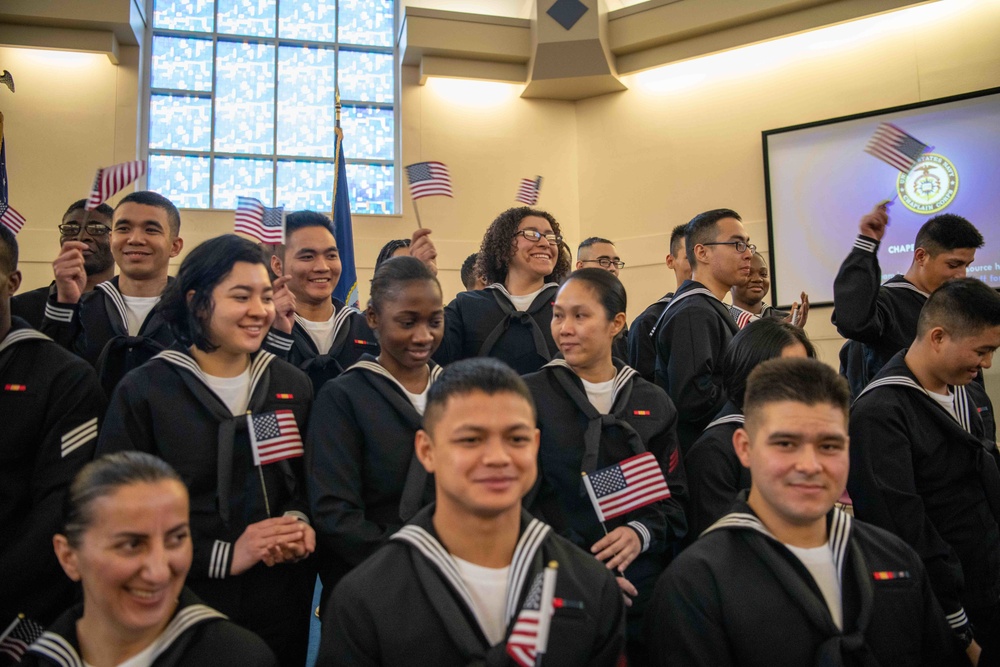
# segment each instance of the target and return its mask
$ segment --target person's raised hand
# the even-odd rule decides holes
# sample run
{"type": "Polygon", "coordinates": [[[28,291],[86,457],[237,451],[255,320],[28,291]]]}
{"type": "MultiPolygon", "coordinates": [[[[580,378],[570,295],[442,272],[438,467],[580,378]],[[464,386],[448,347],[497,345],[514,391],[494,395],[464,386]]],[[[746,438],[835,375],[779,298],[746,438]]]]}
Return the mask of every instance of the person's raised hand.
{"type": "Polygon", "coordinates": [[[426,265],[433,275],[437,276],[437,266],[436,262],[437,252],[430,235],[431,229],[422,228],[415,231],[411,238],[411,244],[409,248],[409,254],[418,259],[426,265]]]}
{"type": "Polygon", "coordinates": [[[273,301],[275,308],[275,319],[273,325],[275,328],[287,334],[291,334],[294,324],[294,318],[296,307],[296,300],[295,296],[289,289],[287,284],[291,280],[292,276],[286,275],[277,278],[273,283],[273,301]]]}
{"type": "Polygon", "coordinates": [[[889,222],[888,210],[889,202],[882,202],[876,206],[873,210],[861,218],[859,225],[860,234],[878,241],[882,239],[889,222]]]}
{"type": "Polygon", "coordinates": [[[52,264],[57,290],[57,299],[59,303],[73,304],[78,303],[86,287],[87,277],[85,269],[83,252],[88,248],[84,242],[69,240],[62,244],[60,252],[52,264]]]}

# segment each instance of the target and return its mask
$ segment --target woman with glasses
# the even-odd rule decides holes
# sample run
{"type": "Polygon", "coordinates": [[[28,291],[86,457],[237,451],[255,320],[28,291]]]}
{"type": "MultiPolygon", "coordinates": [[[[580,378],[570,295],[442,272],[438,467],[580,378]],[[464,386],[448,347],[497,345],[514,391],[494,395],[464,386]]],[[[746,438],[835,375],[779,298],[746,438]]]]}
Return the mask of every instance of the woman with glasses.
{"type": "Polygon", "coordinates": [[[646,665],[641,639],[643,614],[656,580],[668,562],[668,555],[687,531],[682,503],[687,494],[676,433],[677,411],[664,391],[612,356],[612,341],[625,325],[626,293],[620,281],[608,271],[587,267],[574,272],[561,287],[554,303],[550,330],[563,356],[524,378],[536,402],[541,439],[539,451],[539,478],[533,498],[530,493],[525,505],[560,533],[619,573],[619,582],[628,603],[627,644],[630,665],[646,665]],[[647,452],[656,457],[649,472],[640,478],[649,481],[658,472],[664,476],[670,496],[602,522],[581,480],[581,473],[591,474],[647,452]]]}
{"type": "Polygon", "coordinates": [[[507,209],[495,219],[485,233],[478,256],[477,272],[485,278],[488,286],[483,290],[460,293],[446,308],[444,339],[434,359],[442,365],[461,359],[478,356],[490,356],[500,359],[522,374],[537,370],[551,359],[557,350],[550,331],[552,304],[560,281],[570,270],[569,252],[561,240],[559,224],[550,213],[525,207],[507,209]]]}
{"type": "Polygon", "coordinates": [[[183,585],[193,562],[188,492],[178,473],[163,460],[145,453],[123,452],[100,458],[81,469],[70,487],[64,529],[52,539],[55,551],[66,576],[82,585],[83,602],[65,612],[28,650],[21,664],[46,667],[91,666],[167,667],[185,665],[212,665],[216,667],[270,667],[278,664],[273,654],[258,637],[231,622],[220,612],[206,605],[183,585]]]}

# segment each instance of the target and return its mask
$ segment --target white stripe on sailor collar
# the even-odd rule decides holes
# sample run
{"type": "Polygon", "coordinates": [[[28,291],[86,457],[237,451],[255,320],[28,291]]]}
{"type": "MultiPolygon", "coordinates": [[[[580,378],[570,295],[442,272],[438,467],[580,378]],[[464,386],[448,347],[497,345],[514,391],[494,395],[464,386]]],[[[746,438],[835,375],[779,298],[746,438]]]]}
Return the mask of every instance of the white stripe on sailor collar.
{"type": "Polygon", "coordinates": [[[705,427],[705,431],[719,425],[728,424],[736,424],[743,426],[745,422],[745,416],[742,414],[731,414],[719,418],[711,422],[705,427]]]}
{"type": "Polygon", "coordinates": [[[894,289],[907,289],[915,292],[927,298],[931,295],[921,290],[911,283],[907,281],[890,281],[882,284],[882,287],[894,289]]]}
{"type": "MultiPolygon", "coordinates": [[[[193,358],[188,355],[176,350],[166,350],[157,354],[153,359],[161,359],[189,372],[205,385],[207,389],[215,395],[204,372],[193,358]]],[[[276,357],[272,354],[261,349],[252,359],[250,367],[250,382],[249,395],[252,399],[265,370],[276,357]]],[[[221,403],[226,403],[220,399],[221,403]]]]}
{"type": "Polygon", "coordinates": [[[886,386],[902,386],[914,389],[930,398],[935,405],[959,423],[965,431],[971,433],[971,421],[969,413],[969,402],[966,388],[962,386],[950,386],[955,396],[955,415],[949,412],[935,400],[924,387],[911,378],[902,375],[896,376],[890,375],[874,380],[866,386],[854,401],[856,403],[860,398],[871,390],[886,386]]]}
{"type": "MultiPolygon", "coordinates": [[[[344,372],[355,370],[371,372],[384,377],[388,379],[403,391],[405,395],[410,393],[390,372],[378,363],[366,360],[360,360],[348,367],[344,372]]],[[[443,371],[442,367],[435,364],[428,364],[429,368],[429,377],[427,387],[425,391],[435,382],[443,371]]]]}
{"type": "Polygon", "coordinates": [[[0,341],[0,352],[17,343],[29,340],[42,340],[51,341],[52,339],[46,335],[33,329],[26,328],[10,331],[3,341],[0,341]]]}
{"type": "MultiPolygon", "coordinates": [[[[334,314],[333,319],[334,324],[332,329],[333,339],[336,339],[337,335],[344,324],[352,314],[361,314],[360,311],[352,306],[345,306],[334,314]]],[[[294,316],[295,321],[301,326],[305,327],[304,322],[309,322],[296,313],[294,316]]]]}
{"type": "MultiPolygon", "coordinates": [[[[629,380],[638,375],[638,371],[626,365],[617,371],[616,376],[614,377],[612,405],[617,401],[618,395],[621,389],[626,386],[629,380]]],[[[542,366],[545,367],[564,367],[576,376],[575,372],[565,359],[560,358],[556,358],[542,366]]]]}
{"type": "Polygon", "coordinates": [[[128,310],[125,302],[124,297],[111,280],[109,280],[98,284],[95,288],[101,291],[111,300],[119,314],[124,330],[128,333],[128,310]]]}

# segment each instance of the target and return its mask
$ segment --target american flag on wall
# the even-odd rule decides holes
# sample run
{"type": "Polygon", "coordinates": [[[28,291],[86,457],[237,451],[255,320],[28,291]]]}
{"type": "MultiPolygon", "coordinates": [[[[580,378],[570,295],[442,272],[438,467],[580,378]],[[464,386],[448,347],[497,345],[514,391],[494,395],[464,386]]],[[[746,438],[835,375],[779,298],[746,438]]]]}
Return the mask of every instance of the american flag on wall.
{"type": "Polygon", "coordinates": [[[146,172],[146,162],[141,160],[118,164],[110,167],[101,168],[97,170],[91,193],[85,206],[85,210],[89,211],[94,209],[109,198],[131,183],[146,172]]]}
{"type": "Polygon", "coordinates": [[[537,205],[542,177],[538,176],[534,179],[522,178],[515,198],[517,202],[523,203],[528,206],[532,206],[537,205]]]}
{"type": "Polygon", "coordinates": [[[868,153],[889,164],[904,173],[908,173],[918,161],[921,155],[930,147],[905,132],[893,124],[884,122],[879,124],[864,150],[868,153]]]}
{"type": "Polygon", "coordinates": [[[278,410],[259,414],[251,414],[247,416],[255,466],[261,466],[292,458],[301,457],[304,453],[303,442],[292,410],[278,410]]]}
{"type": "Polygon", "coordinates": [[[265,244],[277,244],[284,243],[285,237],[285,216],[284,207],[269,208],[264,206],[257,198],[239,196],[237,200],[237,207],[235,211],[235,220],[234,231],[246,234],[265,244]]]}
{"type": "Polygon", "coordinates": [[[453,196],[450,177],[447,166],[440,162],[431,161],[413,164],[405,167],[412,199],[416,200],[423,197],[436,195],[453,196]]]}
{"type": "Polygon", "coordinates": [[[24,217],[14,209],[4,202],[0,201],[0,224],[8,228],[15,235],[19,232],[24,225],[26,221],[24,217]]]}
{"type": "Polygon", "coordinates": [[[601,522],[617,517],[662,499],[669,499],[671,495],[658,461],[652,453],[645,452],[583,477],[588,494],[601,522]]]}

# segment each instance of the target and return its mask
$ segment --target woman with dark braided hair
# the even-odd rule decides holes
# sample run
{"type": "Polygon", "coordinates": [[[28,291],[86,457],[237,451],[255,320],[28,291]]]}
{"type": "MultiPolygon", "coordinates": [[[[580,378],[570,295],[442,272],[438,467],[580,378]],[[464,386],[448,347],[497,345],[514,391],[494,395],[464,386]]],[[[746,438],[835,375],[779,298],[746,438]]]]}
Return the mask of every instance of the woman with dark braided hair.
{"type": "Polygon", "coordinates": [[[490,356],[500,359],[522,374],[536,371],[551,359],[558,350],[551,336],[552,303],[560,282],[571,271],[568,255],[562,252],[563,245],[559,224],[550,213],[526,207],[507,209],[495,219],[484,235],[478,257],[477,272],[485,278],[488,286],[483,290],[460,293],[446,308],[444,339],[434,358],[442,365],[461,359],[479,356],[490,356]]]}

